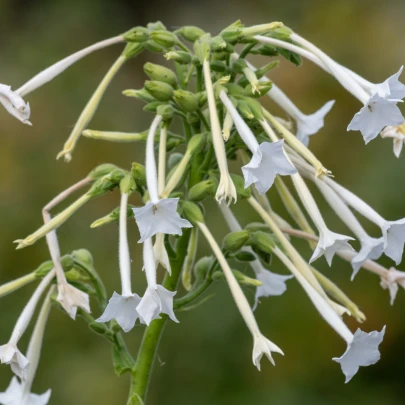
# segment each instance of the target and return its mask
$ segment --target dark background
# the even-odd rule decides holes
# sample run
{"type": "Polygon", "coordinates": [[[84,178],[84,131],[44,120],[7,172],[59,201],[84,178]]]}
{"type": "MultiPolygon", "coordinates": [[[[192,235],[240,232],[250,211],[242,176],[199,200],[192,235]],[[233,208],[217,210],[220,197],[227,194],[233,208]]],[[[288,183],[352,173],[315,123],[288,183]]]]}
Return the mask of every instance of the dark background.
{"type": "MultiPolygon", "coordinates": [[[[405,326],[403,321],[404,291],[400,291],[394,307],[390,307],[388,293],[380,288],[378,278],[363,271],[350,283],[350,265],[336,257],[332,268],[327,268],[322,258],[317,266],[340,285],[369,317],[362,329],[370,331],[387,325],[386,337],[381,347],[382,359],[377,365],[364,369],[346,386],[338,364],[330,359],[345,352],[345,344],[318,315],[295,281],[291,281],[285,296],[265,300],[256,312],[263,333],[283,349],[286,356],[275,355],[276,367],[263,360],[260,374],[251,363],[252,340],[223,282],[213,288],[216,296],[194,311],[178,313],[180,324],[168,323],[162,340],[149,394],[149,404],[237,405],[246,404],[377,404],[396,405],[404,403],[405,326]]],[[[18,87],[42,69],[83,47],[125,31],[131,27],[160,19],[170,28],[193,24],[215,33],[238,18],[247,24],[282,21],[325,50],[332,56],[372,81],[379,82],[395,72],[404,61],[405,5],[403,1],[315,1],[179,1],[4,1],[0,1],[0,82],[18,87]]],[[[108,161],[128,168],[133,160],[143,161],[143,146],[111,144],[81,139],[69,165],[55,159],[82,109],[104,74],[120,52],[120,45],[90,55],[52,82],[26,97],[31,104],[33,127],[24,126],[0,108],[1,147],[0,152],[0,284],[25,274],[49,258],[44,239],[21,251],[15,251],[12,241],[26,236],[41,225],[41,209],[54,195],[85,176],[97,164],[108,161]]],[[[366,147],[359,133],[346,133],[346,126],[360,105],[330,77],[308,62],[301,69],[283,62],[271,77],[306,113],[313,112],[329,99],[336,99],[337,103],[327,118],[325,129],[311,139],[311,147],[340,182],[359,194],[384,216],[394,220],[405,215],[403,180],[405,156],[395,159],[391,141],[378,139],[366,147]]],[[[90,332],[82,321],[73,322],[66,315],[54,310],[46,333],[43,354],[33,392],[41,393],[51,386],[53,390],[51,404],[125,404],[129,378],[114,376],[109,344],[90,332]]],[[[90,249],[110,294],[119,287],[117,260],[117,225],[91,231],[89,224],[118,205],[119,196],[117,192],[85,206],[58,231],[62,250],[66,253],[81,246],[90,249]]],[[[106,130],[143,131],[153,117],[142,112],[140,103],[122,96],[121,90],[141,87],[145,79],[141,65],[148,60],[158,61],[156,55],[145,54],[126,64],[108,90],[89,128],[106,130]]],[[[15,321],[33,290],[32,286],[0,300],[0,345],[8,340],[15,321]]],[[[131,222],[130,237],[135,291],[141,294],[145,284],[140,264],[141,255],[136,226],[131,222]]],[[[213,203],[208,204],[207,219],[220,239],[224,234],[224,225],[213,203]]],[[[339,232],[347,231],[319,198],[320,205],[331,228],[339,232]]],[[[138,326],[126,336],[129,345],[135,354],[144,328],[138,326]]],[[[235,209],[243,224],[256,218],[242,201],[235,209]]],[[[7,366],[0,366],[0,392],[6,388],[12,375],[7,366]]],[[[284,214],[274,190],[269,193],[274,207],[284,214]]],[[[273,271],[286,272],[279,264],[274,263],[273,271]]],[[[25,350],[29,332],[19,344],[25,350]]],[[[253,290],[245,289],[248,299],[253,298],[253,290]]],[[[201,252],[207,252],[206,244],[201,243],[201,252]]],[[[358,326],[348,319],[352,331],[358,326]]],[[[282,113],[269,103],[275,112],[282,113]]]]}

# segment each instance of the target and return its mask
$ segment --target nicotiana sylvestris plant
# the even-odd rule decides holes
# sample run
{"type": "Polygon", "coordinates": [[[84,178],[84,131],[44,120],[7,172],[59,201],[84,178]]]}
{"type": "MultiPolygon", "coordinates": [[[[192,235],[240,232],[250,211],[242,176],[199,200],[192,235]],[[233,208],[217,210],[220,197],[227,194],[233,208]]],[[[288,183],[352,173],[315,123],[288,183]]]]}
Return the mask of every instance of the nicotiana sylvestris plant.
{"type": "Polygon", "coordinates": [[[388,290],[392,305],[400,287],[405,288],[405,273],[393,268],[387,269],[374,261],[384,254],[400,264],[405,242],[405,219],[387,220],[353,192],[331,179],[330,172],[308,147],[309,139],[321,129],[335,101],[328,101],[316,112],[303,112],[267,76],[279,64],[278,55],[299,66],[305,57],[329,73],[363,104],[348,126],[348,130],[360,130],[367,144],[380,133],[383,138],[394,138],[394,153],[399,157],[405,137],[404,120],[398,106],[405,94],[405,86],[399,82],[400,71],[380,84],[372,83],[335,61],[323,51],[279,22],[246,27],[238,20],[214,37],[195,26],[184,26],[171,33],[161,22],[152,23],[90,46],[52,65],[15,90],[5,84],[0,84],[0,101],[6,111],[23,123],[31,125],[31,109],[26,97],[85,56],[108,46],[121,44],[123,49],[92,95],[58,156],[70,161],[81,136],[101,141],[146,144],[145,162],[134,162],[126,169],[107,163],[99,165],[80,181],[69,187],[43,207],[43,225],[23,239],[16,240],[18,250],[42,240],[47,242],[50,259],[26,275],[0,286],[0,298],[32,283],[39,283],[13,328],[9,341],[0,344],[0,362],[9,366],[15,375],[0,396],[0,404],[48,404],[51,390],[42,395],[32,394],[47,320],[51,307],[58,307],[74,320],[78,316],[86,322],[91,330],[112,343],[114,369],[119,376],[127,372],[132,379],[128,404],[144,404],[156,352],[166,321],[181,322],[180,310],[192,309],[209,299],[203,295],[214,282],[226,282],[238,310],[253,338],[252,362],[260,370],[262,357],[282,362],[282,348],[262,334],[253,312],[268,298],[288,294],[288,285],[297,281],[320,315],[346,342],[347,347],[336,347],[341,356],[333,359],[340,364],[347,382],[363,367],[376,363],[380,358],[379,346],[385,333],[384,325],[377,331],[349,330],[344,317],[351,316],[361,324],[366,318],[357,305],[332,281],[313,267],[312,262],[324,256],[330,267],[335,254],[352,264],[354,276],[362,269],[377,275],[383,288],[388,290]],[[118,208],[91,223],[93,229],[116,222],[119,228],[117,275],[122,280],[120,293],[111,291],[95,268],[91,252],[83,248],[61,256],[57,231],[81,206],[115,189],[119,189],[118,208]],[[166,59],[165,66],[147,62],[144,66],[145,80],[143,88],[123,90],[123,94],[145,104],[144,110],[151,115],[149,128],[133,133],[88,128],[106,89],[124,63],[143,52],[154,52],[166,59]],[[354,237],[337,234],[330,230],[305,179],[315,183],[333,210],[361,244],[357,253],[349,243],[354,237]],[[143,254],[143,266],[148,288],[143,292],[131,282],[133,269],[129,247],[137,242],[128,240],[127,226],[138,226],[143,254]],[[217,240],[204,213],[205,200],[215,199],[230,232],[221,242],[217,240]],[[233,205],[244,199],[261,220],[242,227],[233,213],[233,205]],[[125,344],[124,333],[129,333],[138,322],[144,335],[137,353],[131,355],[125,344]],[[290,216],[284,219],[272,209],[266,193],[273,185],[290,216]],[[42,304],[27,352],[21,347],[20,340],[34,317],[41,300],[42,304]],[[275,116],[260,103],[267,95],[283,109],[289,120],[275,116]],[[371,237],[356,218],[356,212],[379,226],[382,234],[371,237]],[[74,202],[55,216],[50,211],[80,189],[86,189],[74,202]],[[310,251],[298,252],[294,245],[296,237],[307,239],[310,251]],[[212,255],[199,257],[198,246],[204,238],[212,250],[212,255]],[[252,64],[251,55],[260,55],[273,59],[260,66],[252,64]],[[240,286],[256,288],[254,302],[249,302],[240,286]],[[289,176],[297,193],[298,202],[285,181],[289,176]],[[273,273],[278,259],[287,274],[273,273]],[[252,269],[251,274],[235,269],[239,264],[252,269]]]}

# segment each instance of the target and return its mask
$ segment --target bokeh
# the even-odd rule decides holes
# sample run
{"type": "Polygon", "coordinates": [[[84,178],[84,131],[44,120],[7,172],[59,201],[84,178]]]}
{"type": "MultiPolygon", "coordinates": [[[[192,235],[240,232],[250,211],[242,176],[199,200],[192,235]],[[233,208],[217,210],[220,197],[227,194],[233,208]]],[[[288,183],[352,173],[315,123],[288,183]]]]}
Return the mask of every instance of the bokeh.
{"type": "MultiPolygon", "coordinates": [[[[276,368],[263,360],[260,374],[251,363],[252,340],[224,282],[217,283],[212,290],[215,296],[193,311],[178,313],[180,324],[168,323],[165,329],[151,383],[148,405],[226,405],[376,404],[397,405],[404,403],[405,326],[404,319],[405,291],[399,291],[394,307],[390,307],[388,292],[381,289],[378,277],[363,271],[350,283],[351,266],[335,257],[333,267],[329,269],[321,258],[317,267],[342,287],[367,315],[363,330],[370,331],[387,326],[386,338],[381,346],[382,360],[374,366],[362,369],[346,386],[339,366],[330,359],[343,353],[345,345],[320,317],[295,281],[289,281],[287,293],[280,297],[263,300],[256,312],[263,333],[284,349],[285,357],[275,354],[276,368]]],[[[56,1],[0,0],[0,81],[16,88],[42,69],[73,52],[99,40],[113,36],[134,26],[160,20],[169,28],[195,24],[214,33],[239,18],[246,24],[282,21],[348,66],[372,81],[383,81],[404,63],[405,35],[405,4],[402,0],[276,1],[272,0],[226,1],[159,0],[137,1],[82,0],[56,1]]],[[[41,225],[41,209],[54,195],[85,176],[95,165],[109,161],[127,169],[134,160],[142,162],[144,154],[142,144],[120,145],[81,139],[69,165],[55,159],[82,109],[99,82],[120,51],[120,45],[93,54],[72,67],[64,74],[27,97],[32,109],[32,127],[24,126],[0,108],[1,147],[0,152],[0,284],[31,271],[48,258],[46,243],[42,240],[30,247],[16,252],[13,240],[26,236],[41,225]]],[[[346,132],[347,124],[360,105],[330,77],[309,62],[298,68],[283,61],[270,77],[307,113],[313,112],[329,99],[336,99],[336,105],[327,118],[325,128],[311,140],[311,148],[342,184],[356,192],[385,217],[395,220],[405,216],[405,156],[394,158],[391,140],[378,139],[365,146],[360,133],[346,132]]],[[[34,387],[36,394],[52,388],[51,405],[124,404],[127,398],[128,376],[116,377],[111,366],[111,348],[107,342],[90,332],[83,321],[74,322],[65,314],[53,309],[46,333],[42,357],[34,387]]],[[[62,252],[67,253],[78,248],[87,248],[93,253],[96,267],[106,283],[109,294],[120,287],[117,262],[117,225],[111,225],[95,230],[89,228],[90,223],[119,205],[119,196],[116,192],[86,205],[58,231],[62,252]]],[[[102,130],[143,131],[153,116],[143,113],[141,103],[121,95],[123,89],[141,87],[145,78],[141,66],[148,60],[159,61],[156,55],[144,54],[128,63],[114,80],[89,127],[102,130]]],[[[33,290],[32,285],[0,300],[0,345],[7,341],[16,319],[33,290]]],[[[136,225],[129,222],[134,288],[141,294],[145,285],[140,263],[141,253],[136,225]]],[[[207,210],[207,220],[220,240],[225,235],[224,222],[212,203],[207,210]]],[[[347,231],[318,195],[321,208],[331,228],[341,232],[347,231]]],[[[144,327],[137,327],[125,337],[135,355],[144,327]]],[[[243,224],[256,218],[242,201],[234,209],[243,224]]],[[[7,367],[0,366],[0,392],[6,388],[12,376],[7,367]]],[[[269,195],[275,210],[287,215],[273,190],[269,195]]],[[[304,243],[298,243],[307,259],[310,255],[304,243]]],[[[285,273],[281,265],[275,262],[272,270],[285,273]]],[[[283,117],[282,112],[269,102],[268,106],[283,117]]],[[[248,298],[253,299],[254,290],[245,289],[248,298]]],[[[201,253],[208,252],[206,245],[201,242],[201,253]]],[[[365,223],[370,232],[377,234],[377,230],[365,223]]],[[[358,325],[348,320],[353,332],[358,325]]],[[[28,343],[25,336],[20,347],[28,343]]]]}

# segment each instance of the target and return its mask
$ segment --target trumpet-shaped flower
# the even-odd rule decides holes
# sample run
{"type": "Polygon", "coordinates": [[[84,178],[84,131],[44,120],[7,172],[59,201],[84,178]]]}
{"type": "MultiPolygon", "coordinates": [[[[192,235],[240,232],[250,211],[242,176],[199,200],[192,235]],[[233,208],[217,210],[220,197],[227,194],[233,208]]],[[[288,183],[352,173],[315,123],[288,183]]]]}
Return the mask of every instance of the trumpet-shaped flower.
{"type": "Polygon", "coordinates": [[[264,354],[272,364],[275,365],[274,359],[271,354],[273,352],[279,353],[283,355],[282,350],[263,335],[259,334],[254,336],[254,343],[253,354],[252,358],[254,364],[260,372],[261,368],[260,362],[264,354]]]}
{"type": "Polygon", "coordinates": [[[64,283],[58,283],[58,293],[57,300],[62,306],[71,318],[75,319],[77,313],[77,309],[81,308],[88,313],[90,313],[89,295],[66,282],[64,283]]]}
{"type": "Polygon", "coordinates": [[[391,76],[382,83],[376,84],[365,81],[365,83],[360,79],[360,86],[363,82],[363,87],[370,89],[370,92],[379,94],[382,97],[389,99],[400,100],[405,97],[405,85],[399,81],[399,77],[402,73],[404,65],[403,67],[402,65],[398,72],[391,76]]]}
{"type": "Polygon", "coordinates": [[[400,155],[405,141],[405,124],[401,124],[403,125],[395,126],[388,126],[382,130],[380,134],[382,138],[392,138],[393,140],[393,152],[398,159],[400,155]]]}
{"type": "Polygon", "coordinates": [[[387,272],[386,277],[381,277],[381,281],[380,284],[383,289],[388,289],[390,296],[390,304],[393,305],[398,291],[399,287],[400,286],[405,289],[405,272],[399,271],[394,268],[390,268],[387,272]]]}
{"type": "Polygon", "coordinates": [[[6,85],[0,84],[0,102],[10,114],[16,118],[23,123],[28,125],[32,125],[29,120],[30,116],[30,105],[24,101],[22,97],[16,92],[11,90],[11,87],[6,85]]]}
{"type": "Polygon", "coordinates": [[[361,248],[351,260],[351,264],[353,269],[353,273],[351,279],[353,280],[356,275],[366,260],[376,260],[380,258],[384,251],[384,238],[373,238],[369,237],[361,240],[361,248]]]}
{"type": "Polygon", "coordinates": [[[26,357],[22,354],[14,343],[11,342],[6,345],[0,346],[0,359],[1,363],[10,365],[11,369],[12,369],[13,373],[22,379],[25,379],[29,362],[26,357]]]}
{"type": "Polygon", "coordinates": [[[143,321],[148,325],[155,319],[160,319],[160,313],[167,314],[173,321],[178,322],[173,310],[173,298],[177,292],[170,291],[163,287],[164,286],[156,284],[156,267],[151,238],[145,240],[143,247],[144,261],[144,268],[146,275],[148,285],[144,295],[141,300],[136,309],[143,321]]]}
{"type": "Polygon", "coordinates": [[[127,232],[127,212],[128,194],[124,192],[121,195],[119,226],[119,260],[122,290],[122,295],[114,292],[104,312],[97,322],[107,322],[114,318],[125,332],[129,332],[134,326],[138,318],[143,322],[136,308],[141,299],[137,294],[132,293],[131,280],[131,262],[128,243],[127,232]]]}
{"type": "Polygon", "coordinates": [[[51,390],[47,390],[44,394],[40,395],[29,393],[31,392],[26,392],[25,385],[24,383],[20,383],[16,377],[13,377],[8,387],[4,393],[0,393],[0,405],[47,405],[49,401],[51,394],[51,390]]]}
{"type": "Polygon", "coordinates": [[[380,332],[374,331],[367,333],[357,329],[345,353],[339,358],[333,358],[334,361],[340,363],[342,370],[346,377],[345,383],[349,382],[358,371],[360,366],[368,366],[377,363],[381,356],[378,348],[383,339],[385,332],[385,325],[380,332]]]}

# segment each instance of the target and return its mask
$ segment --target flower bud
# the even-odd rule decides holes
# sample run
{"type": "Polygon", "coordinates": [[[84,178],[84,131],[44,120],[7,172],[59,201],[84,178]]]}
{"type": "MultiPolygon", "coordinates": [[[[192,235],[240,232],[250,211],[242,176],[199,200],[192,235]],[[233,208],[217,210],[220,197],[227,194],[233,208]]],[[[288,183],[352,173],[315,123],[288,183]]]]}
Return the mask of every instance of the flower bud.
{"type": "Polygon", "coordinates": [[[230,252],[235,252],[239,250],[246,244],[250,237],[250,232],[246,230],[242,230],[242,231],[233,232],[229,234],[224,238],[223,243],[223,248],[230,252]]]}
{"type": "Polygon", "coordinates": [[[251,53],[269,57],[276,56],[279,54],[278,48],[275,48],[277,47],[266,44],[254,49],[251,53]]]}
{"type": "Polygon", "coordinates": [[[251,262],[255,260],[256,260],[256,256],[252,253],[247,251],[241,251],[237,253],[236,252],[235,259],[237,259],[238,261],[245,262],[251,262]]]}
{"type": "Polygon", "coordinates": [[[173,94],[173,98],[177,105],[182,109],[187,112],[193,112],[197,110],[198,108],[198,99],[197,95],[191,92],[184,90],[175,90],[173,94]]]}
{"type": "Polygon", "coordinates": [[[248,286],[258,287],[262,285],[263,283],[260,281],[254,278],[249,277],[245,274],[240,271],[233,269],[232,270],[232,271],[235,277],[239,283],[240,284],[248,286]]]}
{"type": "Polygon", "coordinates": [[[182,159],[184,155],[182,153],[178,153],[178,152],[170,155],[168,159],[168,163],[167,163],[169,171],[173,169],[182,159]]]}
{"type": "Polygon", "coordinates": [[[256,120],[261,121],[264,119],[263,112],[263,108],[259,101],[255,99],[249,97],[245,97],[243,101],[246,103],[250,110],[256,120]]]}
{"type": "Polygon", "coordinates": [[[178,43],[178,40],[177,36],[173,33],[169,31],[163,30],[156,30],[151,33],[150,36],[153,41],[162,46],[168,48],[170,48],[174,46],[178,43]]]}
{"type": "Polygon", "coordinates": [[[244,89],[240,86],[235,83],[226,83],[224,86],[227,90],[228,95],[231,96],[241,96],[243,93],[244,89]]]}
{"type": "Polygon", "coordinates": [[[146,187],[146,171],[145,166],[142,165],[136,162],[135,161],[132,165],[131,169],[131,173],[135,181],[138,186],[143,188],[146,187]]]}
{"type": "Polygon", "coordinates": [[[203,91],[197,94],[199,106],[200,108],[204,106],[207,102],[207,95],[205,91],[203,91]]]}
{"type": "Polygon", "coordinates": [[[77,249],[72,252],[72,256],[75,263],[80,262],[92,267],[93,265],[93,257],[91,253],[86,249],[77,249]]]}
{"type": "Polygon", "coordinates": [[[197,134],[191,137],[188,144],[187,149],[187,153],[193,154],[197,154],[198,153],[204,148],[206,141],[206,137],[207,133],[203,134],[197,134]]]}
{"type": "Polygon", "coordinates": [[[203,213],[200,207],[196,204],[188,201],[184,201],[182,204],[183,213],[185,218],[189,220],[193,225],[195,225],[199,222],[204,224],[204,218],[203,213]]]}
{"type": "Polygon", "coordinates": [[[211,39],[211,48],[213,52],[219,52],[224,50],[225,48],[226,50],[226,41],[220,36],[216,36],[211,39]]]}
{"type": "Polygon", "coordinates": [[[248,97],[259,98],[267,94],[270,90],[272,86],[272,82],[268,81],[270,82],[262,82],[261,81],[260,86],[257,90],[253,92],[252,84],[248,84],[245,88],[243,92],[244,95],[248,97]]]}
{"type": "Polygon", "coordinates": [[[166,151],[169,152],[174,149],[178,146],[183,143],[183,140],[180,138],[171,138],[167,141],[166,146],[166,151]]]}
{"type": "Polygon", "coordinates": [[[158,53],[164,53],[166,49],[162,46],[151,40],[148,41],[143,43],[144,48],[149,51],[151,52],[158,53]]]}
{"type": "Polygon", "coordinates": [[[117,166],[113,164],[105,163],[106,164],[102,164],[93,169],[88,175],[88,177],[90,177],[95,180],[99,179],[99,178],[104,176],[110,173],[112,170],[117,169],[117,166]]]}
{"type": "Polygon", "coordinates": [[[260,231],[256,231],[251,234],[251,241],[252,247],[256,247],[259,250],[267,254],[271,254],[276,246],[276,243],[273,235],[265,232],[260,231]]]}
{"type": "Polygon", "coordinates": [[[128,173],[120,182],[119,186],[120,188],[120,192],[123,194],[131,194],[135,189],[136,191],[136,184],[134,179],[130,173],[128,173]]]}
{"type": "Polygon", "coordinates": [[[245,229],[253,232],[256,231],[260,231],[264,232],[271,233],[271,230],[268,225],[260,222],[252,222],[245,226],[245,229]]]}
{"type": "Polygon", "coordinates": [[[123,35],[124,39],[129,42],[143,42],[148,40],[149,38],[150,33],[148,29],[144,27],[140,26],[132,29],[127,32],[123,35]]]}
{"type": "Polygon", "coordinates": [[[225,62],[220,60],[213,60],[212,62],[211,60],[210,66],[212,71],[223,73],[226,72],[228,73],[229,70],[225,62]]]}
{"type": "Polygon", "coordinates": [[[210,46],[211,38],[210,34],[205,34],[202,36],[195,42],[194,47],[194,52],[195,54],[198,58],[201,64],[203,64],[204,60],[209,60],[210,56],[211,48],[210,46]]]}
{"type": "Polygon", "coordinates": [[[127,89],[122,92],[125,96],[129,97],[133,97],[141,101],[147,102],[148,103],[156,101],[156,99],[152,96],[144,89],[134,90],[136,89],[127,89]]]}
{"type": "MultiPolygon", "coordinates": [[[[115,209],[105,216],[94,221],[90,226],[90,228],[95,228],[100,227],[107,224],[112,223],[118,222],[119,220],[120,207],[115,208],[115,209]]],[[[132,205],[128,203],[127,210],[127,218],[132,218],[133,214],[132,208],[136,208],[132,205]]]]}
{"type": "Polygon", "coordinates": [[[244,179],[240,176],[235,174],[230,174],[231,178],[235,186],[238,196],[238,198],[243,199],[247,199],[251,197],[251,187],[245,188],[244,183],[245,185],[245,183],[244,179]]]}
{"type": "Polygon", "coordinates": [[[188,64],[192,61],[192,57],[188,52],[182,51],[171,51],[167,53],[163,56],[168,60],[172,60],[180,64],[188,64]]]}
{"type": "Polygon", "coordinates": [[[143,111],[148,112],[156,113],[157,112],[157,108],[162,105],[166,105],[166,102],[158,101],[154,101],[147,104],[143,107],[143,111]]]}
{"type": "Polygon", "coordinates": [[[173,87],[169,84],[164,82],[158,81],[145,81],[145,88],[153,97],[159,101],[161,101],[165,102],[171,100],[173,96],[173,91],[174,91],[173,87]]]}
{"type": "Polygon", "coordinates": [[[195,263],[194,268],[194,272],[196,276],[197,280],[201,280],[206,278],[205,277],[214,262],[214,258],[211,256],[205,256],[203,257],[202,257],[195,263]]]}
{"type": "Polygon", "coordinates": [[[178,35],[179,34],[185,39],[191,42],[195,41],[205,34],[205,33],[201,28],[194,26],[185,26],[178,30],[177,31],[178,35]]]}
{"type": "Polygon", "coordinates": [[[158,106],[156,110],[156,114],[162,116],[163,121],[170,121],[172,118],[174,113],[174,109],[171,105],[167,104],[163,104],[163,105],[158,106]]]}
{"type": "Polygon", "coordinates": [[[291,41],[290,36],[293,32],[290,28],[284,25],[282,25],[282,26],[272,30],[267,33],[266,36],[267,36],[281,40],[286,41],[291,41]]]}
{"type": "Polygon", "coordinates": [[[232,64],[232,70],[237,73],[242,74],[244,69],[247,68],[247,64],[245,60],[243,59],[236,59],[232,64]]]}
{"type": "Polygon", "coordinates": [[[279,60],[276,60],[271,62],[256,70],[255,73],[258,79],[262,78],[265,75],[270,71],[275,68],[279,66],[280,62],[279,60]]]}
{"type": "Polygon", "coordinates": [[[240,20],[238,20],[232,24],[224,29],[220,34],[227,42],[235,43],[241,34],[244,27],[240,20]]]}
{"type": "Polygon", "coordinates": [[[109,333],[110,333],[108,326],[104,323],[99,322],[95,321],[88,324],[89,329],[96,333],[100,335],[105,335],[109,333]]]}
{"type": "Polygon", "coordinates": [[[95,197],[100,196],[111,190],[117,186],[120,182],[122,178],[127,174],[123,169],[116,168],[107,175],[102,177],[96,181],[87,193],[87,196],[91,197],[95,197]]]}
{"type": "Polygon", "coordinates": [[[157,21],[152,23],[152,22],[147,24],[147,28],[152,31],[161,30],[165,30],[167,29],[165,25],[160,21],[157,21]]]}
{"type": "Polygon", "coordinates": [[[238,100],[237,104],[236,106],[239,112],[242,116],[243,118],[247,120],[251,120],[254,119],[254,115],[247,104],[244,100],[238,100]]]}
{"type": "Polygon", "coordinates": [[[163,82],[169,84],[174,87],[177,87],[177,77],[175,73],[170,69],[166,67],[148,62],[144,66],[144,71],[148,76],[152,80],[163,82]]]}
{"type": "Polygon", "coordinates": [[[123,55],[127,59],[131,59],[129,58],[135,57],[143,51],[144,47],[143,43],[127,43],[126,47],[124,48],[123,55]]]}
{"type": "Polygon", "coordinates": [[[190,201],[197,202],[203,201],[206,197],[211,196],[215,194],[216,189],[215,185],[217,184],[215,181],[211,180],[205,180],[199,183],[198,183],[191,187],[188,193],[188,198],[190,201]]]}
{"type": "Polygon", "coordinates": [[[198,128],[200,128],[200,116],[195,112],[190,112],[192,113],[187,113],[187,121],[190,125],[194,126],[194,125],[198,128]]]}

